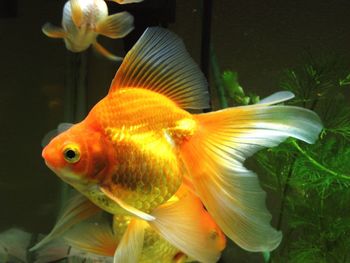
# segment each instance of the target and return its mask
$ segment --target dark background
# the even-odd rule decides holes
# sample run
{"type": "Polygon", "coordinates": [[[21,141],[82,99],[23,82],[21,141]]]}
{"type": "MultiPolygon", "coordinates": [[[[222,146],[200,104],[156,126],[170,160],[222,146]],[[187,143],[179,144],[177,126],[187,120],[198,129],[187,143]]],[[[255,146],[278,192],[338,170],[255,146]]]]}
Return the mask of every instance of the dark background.
{"type": "MultiPolygon", "coordinates": [[[[47,21],[59,26],[61,18],[64,1],[54,0],[39,0],[35,1],[21,0],[0,0],[0,119],[1,123],[0,136],[0,231],[15,226],[31,232],[48,232],[55,221],[59,199],[60,180],[46,168],[41,158],[41,138],[59,123],[64,121],[64,90],[67,64],[71,55],[66,50],[62,41],[47,38],[41,31],[41,26],[47,21]]],[[[325,1],[319,0],[252,1],[248,0],[213,0],[211,38],[221,69],[231,69],[238,72],[241,84],[247,90],[264,96],[278,90],[278,78],[282,69],[296,66],[302,62],[302,56],[306,50],[316,57],[321,57],[331,53],[338,55],[349,62],[350,54],[350,1],[344,0],[325,1]]],[[[177,0],[175,12],[163,13],[162,24],[166,24],[182,38],[192,56],[199,64],[201,51],[201,0],[177,0]]],[[[87,109],[91,107],[107,93],[109,85],[117,69],[118,65],[99,56],[90,50],[87,53],[87,109]]],[[[114,3],[109,3],[113,11],[125,8],[131,8],[136,17],[137,26],[146,19],[151,25],[157,18],[150,6],[144,4],[144,9],[135,5],[127,7],[119,7],[114,3]]],[[[225,262],[260,262],[260,255],[253,255],[232,247],[225,252],[225,262]]],[[[123,41],[108,39],[101,37],[99,41],[119,55],[125,54],[123,41]]],[[[127,38],[126,46],[130,46],[133,39],[137,39],[136,34],[127,38]]],[[[273,207],[274,199],[270,198],[268,206],[273,207]]],[[[213,95],[214,107],[216,100],[214,91],[213,95]]]]}

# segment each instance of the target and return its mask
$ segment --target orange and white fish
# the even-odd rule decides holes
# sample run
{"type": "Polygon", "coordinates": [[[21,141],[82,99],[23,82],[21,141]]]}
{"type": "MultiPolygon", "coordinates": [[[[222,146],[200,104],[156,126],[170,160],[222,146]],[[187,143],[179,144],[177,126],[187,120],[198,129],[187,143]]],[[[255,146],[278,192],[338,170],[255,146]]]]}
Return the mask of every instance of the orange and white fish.
{"type": "Polygon", "coordinates": [[[43,33],[48,36],[54,38],[63,38],[67,49],[73,52],[81,52],[87,49],[92,45],[97,51],[111,60],[119,61],[123,59],[112,54],[97,42],[98,35],[103,35],[113,39],[121,38],[127,35],[131,31],[133,30],[133,16],[127,12],[123,12],[115,14],[109,16],[107,6],[104,0],[70,0],[65,3],[63,10],[62,27],[57,27],[47,22],[42,28],[43,33]]]}
{"type": "MultiPolygon", "coordinates": [[[[206,80],[198,67],[188,54],[181,40],[171,32],[160,28],[148,28],[127,55],[112,82],[108,95],[96,104],[84,120],[57,136],[44,148],[42,155],[46,163],[61,179],[70,184],[102,209],[116,215],[133,215],[154,225],[165,239],[189,255],[205,254],[208,249],[205,244],[194,246],[201,243],[193,229],[194,215],[189,214],[182,208],[174,208],[169,211],[161,211],[157,209],[167,202],[183,184],[190,186],[198,195],[212,217],[226,235],[244,249],[251,251],[269,251],[275,249],[281,241],[282,234],[270,225],[271,216],[265,205],[265,194],[260,185],[256,174],[246,169],[243,164],[246,158],[263,148],[276,146],[287,138],[292,137],[311,143],[317,139],[322,127],[319,117],[312,111],[299,107],[280,105],[273,105],[292,98],[293,94],[289,92],[280,92],[262,100],[259,104],[229,108],[211,113],[192,114],[184,109],[199,109],[208,108],[209,102],[206,80]],[[183,218],[188,218],[184,224],[178,224],[183,218]],[[173,220],[165,220],[169,216],[173,220]],[[160,224],[164,228],[159,231],[160,224]]],[[[212,262],[202,257],[201,261],[212,262]]]]}
{"type": "MultiPolygon", "coordinates": [[[[149,263],[153,262],[172,263],[188,262],[193,260],[178,248],[162,238],[152,226],[145,221],[139,223],[133,216],[117,215],[113,216],[113,223],[100,213],[102,210],[96,206],[83,196],[77,195],[70,201],[50,234],[34,247],[37,253],[37,263],[58,260],[62,258],[77,256],[81,258],[90,259],[102,260],[102,262],[120,262],[134,262],[149,263]],[[130,239],[130,229],[135,223],[143,227],[143,231],[138,240],[130,239]],[[123,250],[127,249],[131,242],[133,258],[125,258],[125,255],[130,255],[123,250]],[[139,247],[134,245],[139,243],[139,247]],[[67,249],[68,245],[72,249],[67,249]]],[[[218,259],[221,251],[225,248],[226,242],[225,236],[204,208],[198,197],[193,194],[184,186],[166,203],[167,209],[177,206],[181,206],[186,214],[195,214],[196,221],[192,223],[201,226],[196,228],[200,231],[197,235],[203,236],[206,244],[213,253],[214,259],[218,259]]],[[[180,219],[180,224],[184,222],[185,219],[180,219]]],[[[157,210],[163,210],[160,206],[157,210]]]]}

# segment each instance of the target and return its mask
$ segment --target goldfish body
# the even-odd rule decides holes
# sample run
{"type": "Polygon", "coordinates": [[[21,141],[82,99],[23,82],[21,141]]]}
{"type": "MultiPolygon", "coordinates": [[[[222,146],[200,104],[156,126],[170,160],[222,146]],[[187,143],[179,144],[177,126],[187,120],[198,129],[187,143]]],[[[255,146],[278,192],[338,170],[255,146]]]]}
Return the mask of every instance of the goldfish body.
{"type": "MultiPolygon", "coordinates": [[[[43,150],[43,156],[48,166],[61,178],[82,193],[98,206],[114,215],[133,215],[137,218],[145,220],[167,240],[189,255],[203,255],[209,247],[196,238],[194,221],[196,214],[184,213],[184,207],[168,208],[164,205],[177,191],[183,185],[187,185],[198,195],[213,218],[226,235],[242,247],[250,251],[269,251],[277,247],[281,240],[281,233],[270,226],[271,216],[265,205],[265,192],[261,189],[256,174],[246,169],[243,165],[244,160],[262,148],[275,146],[290,136],[312,143],[316,140],[322,126],[316,114],[304,108],[280,105],[272,105],[291,99],[294,95],[289,92],[280,92],[262,100],[259,104],[225,109],[220,111],[200,114],[191,114],[184,109],[201,109],[209,107],[209,101],[206,81],[198,67],[190,57],[179,38],[168,31],[158,28],[149,28],[126,56],[111,85],[108,95],[95,105],[86,118],[52,140],[43,150]],[[176,224],[185,217],[187,221],[182,224],[176,224]],[[170,213],[172,220],[168,219],[170,213]]],[[[212,262],[214,257],[201,257],[201,261],[212,262]]],[[[136,225],[132,235],[138,235],[137,229],[143,228],[136,225]]]]}
{"type": "Polygon", "coordinates": [[[49,23],[45,24],[42,29],[47,36],[54,38],[63,38],[67,49],[73,52],[81,52],[87,49],[91,44],[99,52],[110,59],[119,61],[122,59],[113,55],[97,42],[97,36],[100,34],[114,39],[123,37],[133,30],[133,16],[126,12],[124,12],[108,16],[108,9],[104,0],[70,0],[65,3],[63,11],[62,28],[54,26],[49,23]]]}

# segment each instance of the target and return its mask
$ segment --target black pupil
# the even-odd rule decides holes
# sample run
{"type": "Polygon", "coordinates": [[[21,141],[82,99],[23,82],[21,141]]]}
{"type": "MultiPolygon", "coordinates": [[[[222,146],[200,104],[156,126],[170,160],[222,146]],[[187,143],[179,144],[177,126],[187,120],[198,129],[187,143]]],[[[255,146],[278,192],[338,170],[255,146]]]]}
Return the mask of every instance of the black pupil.
{"type": "Polygon", "coordinates": [[[76,155],[76,153],[72,150],[67,150],[65,154],[68,159],[73,159],[76,155]]]}

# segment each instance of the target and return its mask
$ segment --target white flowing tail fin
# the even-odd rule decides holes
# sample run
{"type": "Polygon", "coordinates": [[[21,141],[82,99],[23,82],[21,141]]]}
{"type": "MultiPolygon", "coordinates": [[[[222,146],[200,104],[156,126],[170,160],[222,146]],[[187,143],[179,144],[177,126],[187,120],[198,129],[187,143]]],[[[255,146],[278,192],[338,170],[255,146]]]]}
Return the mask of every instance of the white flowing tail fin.
{"type": "Polygon", "coordinates": [[[291,98],[293,94],[289,92],[281,92],[263,100],[261,104],[231,108],[215,112],[195,115],[198,125],[193,137],[183,145],[181,150],[183,159],[186,165],[195,189],[208,210],[225,234],[243,248],[250,251],[271,251],[278,246],[283,235],[270,225],[271,216],[265,205],[265,194],[260,185],[256,174],[246,169],[243,165],[245,159],[264,147],[274,147],[290,136],[312,144],[317,139],[322,127],[319,117],[313,112],[303,108],[290,106],[271,106],[270,104],[278,103],[291,98]]]}

